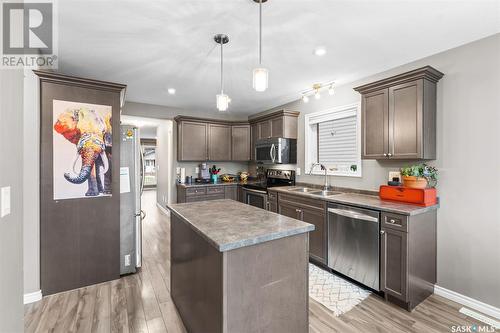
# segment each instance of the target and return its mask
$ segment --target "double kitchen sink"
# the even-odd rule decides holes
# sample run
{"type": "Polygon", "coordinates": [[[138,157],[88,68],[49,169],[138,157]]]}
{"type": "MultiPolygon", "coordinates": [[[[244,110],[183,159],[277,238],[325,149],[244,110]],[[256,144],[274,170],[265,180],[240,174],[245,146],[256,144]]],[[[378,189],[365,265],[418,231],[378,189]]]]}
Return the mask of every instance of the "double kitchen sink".
{"type": "Polygon", "coordinates": [[[308,193],[306,194],[314,195],[320,197],[330,197],[336,195],[342,194],[342,192],[334,191],[330,191],[320,190],[312,188],[302,187],[298,187],[288,190],[291,192],[308,193]]]}

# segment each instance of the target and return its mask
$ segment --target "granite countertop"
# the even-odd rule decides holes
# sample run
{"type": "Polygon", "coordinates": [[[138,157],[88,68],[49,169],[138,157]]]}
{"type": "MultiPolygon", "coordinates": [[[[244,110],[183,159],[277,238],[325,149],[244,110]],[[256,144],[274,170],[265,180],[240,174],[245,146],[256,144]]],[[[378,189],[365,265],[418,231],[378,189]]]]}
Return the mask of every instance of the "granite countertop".
{"type": "Polygon", "coordinates": [[[322,197],[308,193],[289,191],[295,187],[274,187],[267,190],[273,191],[322,200],[334,203],[345,204],[388,212],[411,216],[421,214],[439,208],[439,205],[424,207],[408,204],[382,200],[378,196],[356,193],[344,193],[327,197],[322,197]]]}
{"type": "Polygon", "coordinates": [[[175,215],[180,218],[221,252],[232,250],[273,240],[313,231],[315,226],[304,222],[235,201],[223,199],[225,200],[202,201],[200,202],[168,205],[168,209],[175,215]]]}

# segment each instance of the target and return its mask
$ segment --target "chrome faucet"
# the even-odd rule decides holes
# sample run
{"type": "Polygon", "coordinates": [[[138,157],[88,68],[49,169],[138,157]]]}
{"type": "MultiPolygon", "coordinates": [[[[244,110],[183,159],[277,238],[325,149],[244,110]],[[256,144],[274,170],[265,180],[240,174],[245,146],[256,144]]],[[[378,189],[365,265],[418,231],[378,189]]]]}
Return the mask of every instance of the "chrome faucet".
{"type": "Polygon", "coordinates": [[[325,171],[325,181],[323,189],[323,192],[325,192],[329,190],[328,177],[328,168],[324,165],[320,163],[313,163],[312,165],[309,173],[312,174],[314,168],[319,165],[322,168],[320,169],[325,171]]]}

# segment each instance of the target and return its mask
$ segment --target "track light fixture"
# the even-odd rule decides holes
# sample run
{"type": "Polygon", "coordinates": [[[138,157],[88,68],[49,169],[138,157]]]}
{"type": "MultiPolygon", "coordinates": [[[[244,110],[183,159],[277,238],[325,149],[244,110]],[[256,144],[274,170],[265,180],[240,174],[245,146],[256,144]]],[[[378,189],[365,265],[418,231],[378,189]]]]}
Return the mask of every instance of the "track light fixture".
{"type": "Polygon", "coordinates": [[[327,89],[329,94],[330,95],[334,95],[334,82],[330,82],[324,84],[318,83],[314,84],[311,89],[302,92],[302,101],[305,103],[309,102],[309,96],[313,96],[317,100],[321,98],[321,93],[322,91],[327,89]]]}

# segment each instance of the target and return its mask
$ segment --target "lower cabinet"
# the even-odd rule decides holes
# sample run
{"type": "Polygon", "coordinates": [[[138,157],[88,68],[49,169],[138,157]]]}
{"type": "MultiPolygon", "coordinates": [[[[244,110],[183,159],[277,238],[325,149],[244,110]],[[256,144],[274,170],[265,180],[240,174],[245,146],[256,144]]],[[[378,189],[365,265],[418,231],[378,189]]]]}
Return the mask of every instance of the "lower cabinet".
{"type": "Polygon", "coordinates": [[[180,186],[177,187],[177,203],[195,202],[213,200],[225,199],[238,200],[238,185],[234,184],[235,185],[225,185],[215,186],[211,185],[203,186],[188,187],[180,186]]]}
{"type": "Polygon", "coordinates": [[[380,285],[386,299],[406,309],[411,310],[434,292],[434,286],[436,282],[436,231],[437,211],[433,210],[420,215],[408,216],[382,212],[381,216],[380,259],[380,285]]]}
{"type": "Polygon", "coordinates": [[[408,259],[407,233],[382,227],[380,244],[381,268],[380,277],[382,290],[387,294],[406,302],[407,298],[407,257],[408,259]]]}
{"type": "Polygon", "coordinates": [[[309,250],[311,258],[326,265],[327,263],[327,234],[326,203],[323,201],[314,200],[297,196],[279,194],[278,196],[277,213],[300,220],[304,222],[312,224],[315,226],[315,230],[309,233],[309,250]]]}
{"type": "Polygon", "coordinates": [[[267,210],[272,212],[277,213],[278,212],[277,193],[273,192],[269,192],[268,195],[268,201],[267,210]]]}

